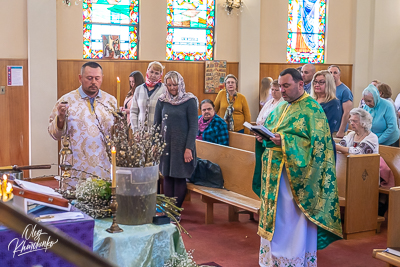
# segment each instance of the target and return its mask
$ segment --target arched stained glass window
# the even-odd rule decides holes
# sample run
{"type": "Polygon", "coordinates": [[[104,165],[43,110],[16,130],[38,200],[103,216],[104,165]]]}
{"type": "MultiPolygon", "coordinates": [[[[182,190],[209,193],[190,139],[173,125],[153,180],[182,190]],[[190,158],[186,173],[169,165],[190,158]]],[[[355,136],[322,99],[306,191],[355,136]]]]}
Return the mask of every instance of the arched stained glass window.
{"type": "Polygon", "coordinates": [[[166,60],[183,60],[190,61],[213,60],[214,48],[215,7],[215,0],[167,0],[167,30],[166,53],[166,60]]]}
{"type": "Polygon", "coordinates": [[[138,59],[138,33],[139,11],[139,0],[83,0],[83,59],[97,59],[101,58],[108,59],[138,59]]]}
{"type": "Polygon", "coordinates": [[[289,0],[288,13],[288,28],[287,51],[287,62],[292,63],[324,63],[325,57],[325,40],[326,18],[326,0],[289,0]]]}

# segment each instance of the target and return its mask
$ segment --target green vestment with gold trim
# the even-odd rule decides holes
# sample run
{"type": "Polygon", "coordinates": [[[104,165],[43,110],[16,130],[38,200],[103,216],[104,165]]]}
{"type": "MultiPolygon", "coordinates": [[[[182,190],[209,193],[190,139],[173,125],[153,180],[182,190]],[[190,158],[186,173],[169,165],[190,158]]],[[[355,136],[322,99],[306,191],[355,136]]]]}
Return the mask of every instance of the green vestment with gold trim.
{"type": "Polygon", "coordinates": [[[342,233],[336,176],[334,152],[327,118],[321,106],[305,92],[300,98],[290,104],[286,101],[279,104],[268,117],[264,126],[281,136],[281,146],[276,146],[272,141],[256,142],[256,168],[253,183],[253,190],[261,199],[258,234],[262,237],[271,241],[274,236],[276,213],[284,211],[276,211],[280,180],[283,166],[285,166],[287,173],[292,193],[297,205],[309,220],[318,226],[318,249],[322,249],[335,240],[342,238],[342,233]]]}

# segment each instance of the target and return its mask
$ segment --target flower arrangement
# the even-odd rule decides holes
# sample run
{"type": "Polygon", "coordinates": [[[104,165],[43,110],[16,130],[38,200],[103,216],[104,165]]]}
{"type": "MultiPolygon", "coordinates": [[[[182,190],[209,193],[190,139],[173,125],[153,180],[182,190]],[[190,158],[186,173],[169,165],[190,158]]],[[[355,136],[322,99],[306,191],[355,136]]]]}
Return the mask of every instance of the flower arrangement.
{"type": "Polygon", "coordinates": [[[111,195],[111,182],[100,179],[93,179],[89,178],[82,182],[77,187],[75,192],[76,200],[75,206],[90,216],[94,218],[103,218],[111,216],[111,210],[109,206],[111,195]]]}

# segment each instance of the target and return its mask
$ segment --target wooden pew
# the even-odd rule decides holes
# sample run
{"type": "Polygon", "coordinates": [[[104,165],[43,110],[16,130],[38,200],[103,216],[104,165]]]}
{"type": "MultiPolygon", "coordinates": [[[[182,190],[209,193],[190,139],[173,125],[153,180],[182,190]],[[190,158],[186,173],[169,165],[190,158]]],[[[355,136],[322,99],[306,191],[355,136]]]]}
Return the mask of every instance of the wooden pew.
{"type": "MultiPolygon", "coordinates": [[[[385,161],[394,174],[395,186],[400,186],[400,148],[393,147],[381,145],[379,147],[379,153],[381,156],[385,161]]],[[[382,193],[389,194],[389,188],[380,188],[379,192],[382,193]]]]}
{"type": "Polygon", "coordinates": [[[205,223],[209,224],[213,223],[213,203],[225,203],[229,205],[229,221],[238,221],[239,208],[252,213],[259,213],[260,201],[258,197],[252,190],[252,182],[255,163],[255,157],[254,152],[247,151],[198,140],[196,140],[196,151],[198,157],[212,161],[220,166],[224,180],[224,189],[219,189],[200,186],[189,183],[187,186],[188,190],[201,194],[202,201],[206,203],[205,223]]]}
{"type": "Polygon", "coordinates": [[[337,153],[336,169],[338,189],[339,201],[340,206],[345,206],[343,234],[345,239],[349,239],[366,236],[374,235],[378,227],[377,222],[378,206],[379,190],[378,186],[379,182],[379,164],[380,158],[378,154],[354,155],[343,154],[337,153]]]}
{"type": "Polygon", "coordinates": [[[237,133],[235,132],[229,131],[229,146],[232,147],[248,151],[253,152],[255,152],[255,142],[256,140],[254,135],[250,135],[237,133]]]}
{"type": "MultiPolygon", "coordinates": [[[[400,215],[399,211],[400,207],[400,187],[392,187],[389,191],[389,208],[388,219],[387,242],[387,247],[400,247],[400,215]]],[[[389,267],[394,266],[400,266],[400,257],[391,254],[383,251],[385,249],[373,249],[373,257],[381,260],[387,263],[389,267]]]]}

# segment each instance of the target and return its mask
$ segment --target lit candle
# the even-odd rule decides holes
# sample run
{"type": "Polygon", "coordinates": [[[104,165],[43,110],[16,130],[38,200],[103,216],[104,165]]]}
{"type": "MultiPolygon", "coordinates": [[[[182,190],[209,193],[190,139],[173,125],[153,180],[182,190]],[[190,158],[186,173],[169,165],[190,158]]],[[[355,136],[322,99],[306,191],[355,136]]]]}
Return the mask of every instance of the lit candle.
{"type": "Polygon", "coordinates": [[[112,147],[111,151],[112,159],[112,187],[116,187],[116,151],[115,147],[112,147]]]}
{"type": "Polygon", "coordinates": [[[121,108],[120,107],[120,80],[118,76],[117,78],[117,109],[121,108]]]}
{"type": "Polygon", "coordinates": [[[6,192],[7,184],[7,177],[4,173],[3,177],[2,190],[4,194],[6,192]]]}

